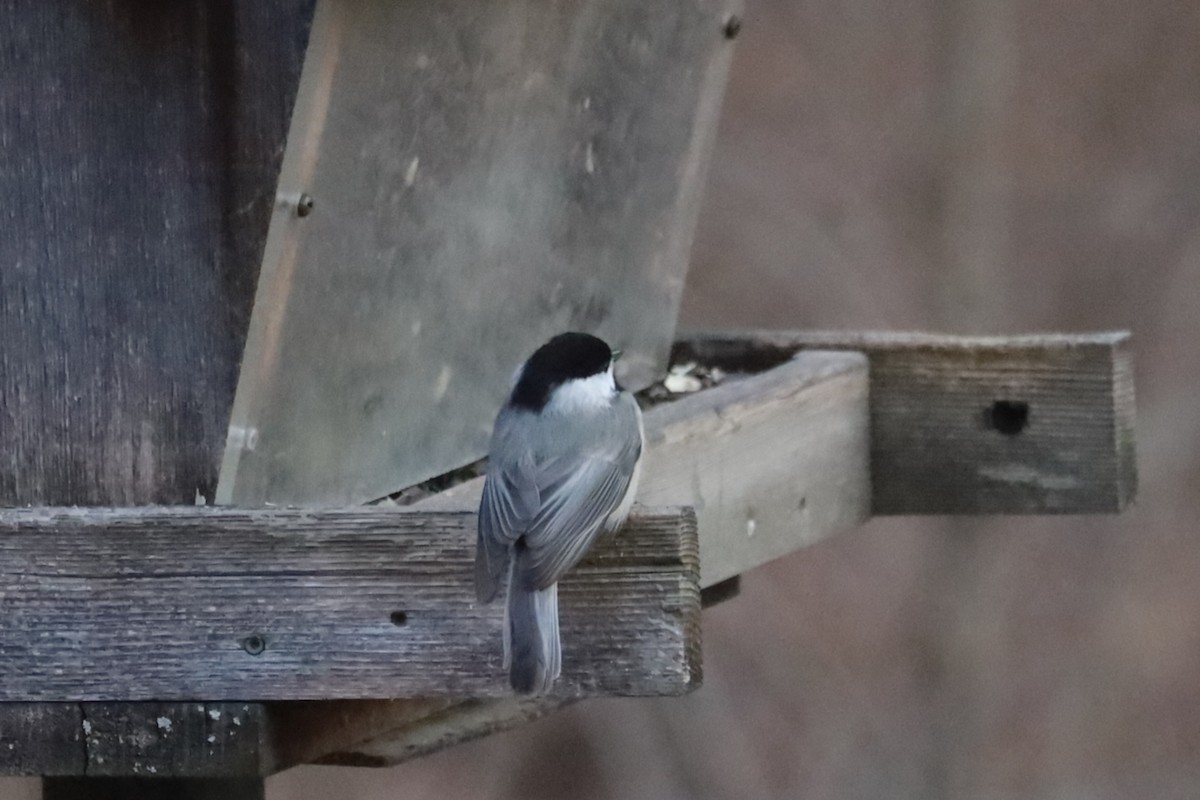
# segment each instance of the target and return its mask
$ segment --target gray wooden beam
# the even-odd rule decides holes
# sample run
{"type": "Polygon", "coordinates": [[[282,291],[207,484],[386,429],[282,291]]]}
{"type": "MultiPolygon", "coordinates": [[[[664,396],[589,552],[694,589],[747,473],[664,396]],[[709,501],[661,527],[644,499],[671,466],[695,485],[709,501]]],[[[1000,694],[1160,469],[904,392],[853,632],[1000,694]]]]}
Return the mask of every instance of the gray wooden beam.
{"type": "MultiPolygon", "coordinates": [[[[426,513],[374,507],[339,510],[292,510],[163,507],[120,509],[37,509],[0,511],[0,586],[4,586],[5,615],[0,616],[0,701],[61,700],[311,699],[452,695],[478,697],[510,694],[501,663],[502,603],[478,608],[473,598],[474,513],[426,513]]],[[[689,510],[665,509],[636,514],[626,535],[592,553],[561,585],[565,694],[674,694],[691,690],[699,680],[699,596],[695,517],[689,510]]],[[[154,735],[166,741],[206,719],[184,708],[179,718],[165,712],[154,735]]]]}
{"type": "Polygon", "coordinates": [[[763,332],[698,334],[683,338],[675,347],[675,359],[694,360],[732,370],[758,370],[783,362],[802,350],[852,350],[865,353],[870,362],[872,514],[987,514],[1114,513],[1126,508],[1136,495],[1135,414],[1131,343],[1129,333],[996,337],[963,337],[927,334],[767,331],[763,332]]]}
{"type": "MultiPolygon", "coordinates": [[[[793,550],[854,527],[868,518],[870,498],[867,452],[867,364],[859,353],[807,353],[767,372],[713,388],[649,410],[645,416],[647,452],[638,502],[684,502],[697,508],[700,531],[702,586],[710,587],[793,550]]],[[[405,700],[387,707],[376,704],[313,704],[304,710],[306,725],[296,725],[294,717],[285,717],[289,745],[280,748],[282,767],[304,760],[346,764],[389,765],[456,743],[519,725],[561,707],[562,698],[507,699],[445,705],[405,700]]],[[[478,501],[482,480],[465,483],[422,502],[418,508],[471,509],[478,501]]]]}

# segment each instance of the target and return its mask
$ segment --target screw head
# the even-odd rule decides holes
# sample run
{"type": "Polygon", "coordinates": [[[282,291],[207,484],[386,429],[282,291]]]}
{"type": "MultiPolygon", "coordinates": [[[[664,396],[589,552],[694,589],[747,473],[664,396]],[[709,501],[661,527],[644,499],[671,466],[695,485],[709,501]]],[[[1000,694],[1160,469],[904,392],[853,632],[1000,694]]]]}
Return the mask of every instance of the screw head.
{"type": "Polygon", "coordinates": [[[297,203],[296,214],[301,218],[309,216],[312,212],[314,207],[314,201],[311,195],[307,193],[301,194],[297,203]]]}
{"type": "Polygon", "coordinates": [[[733,40],[739,35],[742,27],[742,21],[738,15],[730,15],[725,21],[722,29],[726,39],[733,40]]]}
{"type": "Polygon", "coordinates": [[[240,641],[244,651],[253,656],[257,656],[263,653],[266,648],[266,642],[263,636],[257,634],[246,637],[240,641]]]}

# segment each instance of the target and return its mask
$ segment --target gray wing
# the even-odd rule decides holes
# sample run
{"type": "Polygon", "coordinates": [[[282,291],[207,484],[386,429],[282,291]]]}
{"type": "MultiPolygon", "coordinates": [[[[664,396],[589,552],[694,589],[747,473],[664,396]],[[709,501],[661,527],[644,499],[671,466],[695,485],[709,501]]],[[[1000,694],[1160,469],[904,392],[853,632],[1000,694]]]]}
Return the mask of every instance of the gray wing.
{"type": "Polygon", "coordinates": [[[529,588],[543,589],[555,583],[570,569],[578,563],[598,536],[607,517],[617,509],[630,485],[641,450],[640,434],[635,427],[632,437],[621,442],[620,446],[576,458],[566,457],[548,466],[542,475],[547,479],[541,487],[541,506],[525,537],[528,553],[522,564],[521,578],[529,588]]]}
{"type": "Polygon", "coordinates": [[[480,505],[475,587],[481,603],[491,599],[498,592],[514,544],[524,536],[524,551],[519,578],[528,588],[544,589],[554,583],[583,556],[600,531],[607,517],[618,507],[628,488],[641,453],[640,413],[631,396],[623,395],[612,411],[593,419],[592,435],[586,440],[569,442],[549,438],[543,421],[535,415],[507,411],[498,418],[493,438],[492,457],[480,505]]]}
{"type": "MultiPolygon", "coordinates": [[[[540,494],[537,485],[535,464],[532,451],[524,450],[511,459],[493,457],[489,464],[479,510],[475,581],[477,600],[482,603],[490,602],[497,594],[508,566],[510,548],[535,519],[538,510],[540,494]]],[[[504,434],[500,427],[504,421],[503,416],[497,420],[497,434],[504,434]]]]}

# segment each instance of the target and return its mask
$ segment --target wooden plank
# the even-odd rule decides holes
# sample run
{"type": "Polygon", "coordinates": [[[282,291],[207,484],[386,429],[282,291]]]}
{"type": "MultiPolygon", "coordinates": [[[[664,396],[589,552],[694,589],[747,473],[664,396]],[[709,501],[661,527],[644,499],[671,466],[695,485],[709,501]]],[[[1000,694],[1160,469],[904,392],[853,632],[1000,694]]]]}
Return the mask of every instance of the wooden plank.
{"type": "MultiPolygon", "coordinates": [[[[311,13],[311,0],[272,0],[244,3],[187,0],[165,4],[47,4],[0,1],[0,141],[4,141],[0,193],[6,226],[0,249],[0,505],[188,503],[213,496],[285,135],[311,13]]],[[[4,705],[0,711],[0,749],[0,773],[62,775],[84,769],[79,705],[4,705]]]]}
{"type": "Polygon", "coordinates": [[[78,704],[11,703],[0,705],[0,775],[81,775],[86,765],[86,752],[83,740],[83,712],[78,704]]]}
{"type": "MultiPolygon", "coordinates": [[[[645,416],[647,452],[638,503],[684,502],[696,505],[700,528],[702,586],[717,586],[744,571],[797,548],[857,525],[867,519],[870,499],[867,454],[867,371],[865,358],[859,354],[811,352],[766,372],[649,409],[645,416]]],[[[462,703],[455,707],[431,707],[407,701],[395,706],[324,704],[308,709],[311,727],[284,726],[292,745],[289,756],[304,754],[323,763],[390,765],[435,749],[522,724],[562,705],[557,698],[462,703]],[[312,741],[310,731],[327,729],[321,715],[337,720],[338,738],[312,741]],[[323,749],[340,742],[340,752],[323,749]]],[[[477,479],[420,502],[417,507],[429,509],[469,509],[477,503],[483,482],[477,479]]]]}
{"type": "Polygon", "coordinates": [[[146,10],[123,4],[66,6],[0,1],[0,137],[6,166],[0,172],[0,204],[5,210],[5,235],[0,238],[0,453],[0,505],[83,505],[192,504],[198,496],[213,498],[286,127],[301,60],[307,23],[303,0],[275,0],[249,4],[188,0],[146,10]]]}
{"type": "MultiPolygon", "coordinates": [[[[4,587],[5,614],[0,617],[0,701],[54,700],[315,699],[456,695],[493,696],[510,694],[501,664],[502,603],[476,608],[473,587],[474,513],[423,513],[366,506],[341,510],[242,510],[217,508],[39,509],[0,511],[0,586],[4,587]]],[[[699,682],[699,593],[695,519],[690,510],[664,509],[635,516],[628,535],[592,554],[561,585],[564,650],[562,694],[676,694],[691,690],[699,682]]]]}
{"type": "Polygon", "coordinates": [[[375,499],[480,457],[515,366],[551,334],[574,328],[595,332],[625,350],[622,380],[637,388],[656,377],[667,359],[731,51],[721,27],[739,0],[578,0],[574,2],[446,0],[320,0],[288,144],[218,489],[220,503],[350,504],[375,499]],[[298,216],[296,202],[305,193],[313,198],[312,214],[298,216]]]}
{"type": "Polygon", "coordinates": [[[647,456],[638,501],[656,506],[673,499],[695,505],[700,524],[702,586],[710,586],[838,532],[852,529],[869,518],[867,361],[859,354],[811,352],[753,378],[731,382],[653,409],[646,417],[647,456]]]}
{"type": "Polygon", "coordinates": [[[37,703],[7,702],[0,706],[0,774],[7,775],[197,777],[257,777],[268,771],[264,705],[256,703],[37,703]]]}
{"type": "Polygon", "coordinates": [[[1135,414],[1131,348],[1129,333],[1003,337],[961,337],[924,334],[830,332],[755,332],[743,334],[700,334],[683,339],[676,347],[675,358],[692,359],[729,369],[757,369],[781,362],[802,349],[846,349],[864,352],[870,360],[872,514],[949,514],[1116,513],[1127,507],[1136,495],[1135,414]]]}
{"type": "Polygon", "coordinates": [[[260,703],[81,703],[83,739],[86,755],[85,775],[92,776],[161,778],[180,777],[210,778],[255,777],[263,773],[263,756],[268,752],[264,708],[260,703]]]}

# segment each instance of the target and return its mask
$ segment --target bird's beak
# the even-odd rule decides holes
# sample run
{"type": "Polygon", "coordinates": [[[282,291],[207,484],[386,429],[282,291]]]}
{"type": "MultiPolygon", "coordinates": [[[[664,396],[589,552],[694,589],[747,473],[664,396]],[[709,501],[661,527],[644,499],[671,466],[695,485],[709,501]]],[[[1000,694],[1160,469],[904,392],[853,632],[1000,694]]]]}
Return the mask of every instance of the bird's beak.
{"type": "Polygon", "coordinates": [[[622,355],[623,351],[619,349],[613,349],[611,357],[613,361],[617,361],[622,355]]]}

